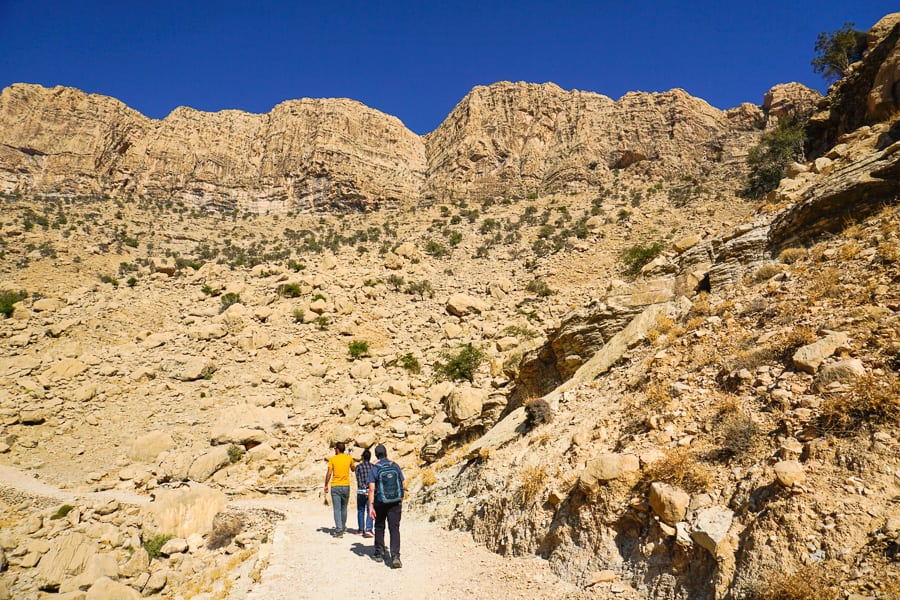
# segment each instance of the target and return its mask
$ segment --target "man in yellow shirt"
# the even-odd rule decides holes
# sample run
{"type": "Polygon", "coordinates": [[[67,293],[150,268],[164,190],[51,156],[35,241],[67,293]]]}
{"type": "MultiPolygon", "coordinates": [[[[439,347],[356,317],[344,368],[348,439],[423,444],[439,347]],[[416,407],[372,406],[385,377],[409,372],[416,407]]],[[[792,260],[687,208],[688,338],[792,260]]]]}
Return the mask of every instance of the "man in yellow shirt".
{"type": "Polygon", "coordinates": [[[325,494],[328,494],[330,484],[334,520],[335,524],[334,537],[343,537],[346,524],[350,492],[350,472],[355,470],[356,466],[352,458],[345,453],[345,444],[338,441],[335,445],[335,454],[329,459],[324,486],[325,494]]]}

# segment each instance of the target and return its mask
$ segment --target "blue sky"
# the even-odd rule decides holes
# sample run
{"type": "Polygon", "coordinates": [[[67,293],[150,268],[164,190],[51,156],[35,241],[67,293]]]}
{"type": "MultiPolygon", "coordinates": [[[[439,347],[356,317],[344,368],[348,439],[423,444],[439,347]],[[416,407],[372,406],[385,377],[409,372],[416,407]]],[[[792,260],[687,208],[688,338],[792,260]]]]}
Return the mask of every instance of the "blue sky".
{"type": "Polygon", "coordinates": [[[817,33],[824,30],[833,31],[848,21],[865,30],[885,14],[900,9],[894,2],[875,0],[800,2],[794,0],[643,2],[629,0],[582,2],[522,0],[517,2],[363,1],[190,1],[0,0],[0,86],[21,82],[71,86],[117,98],[150,117],[162,118],[179,104],[210,111],[232,108],[264,113],[283,100],[304,97],[349,97],[397,117],[418,134],[432,131],[472,87],[503,80],[556,83],[564,88],[595,91],[616,98],[631,90],[662,91],[678,86],[722,109],[747,101],[760,104],[766,89],[777,83],[796,80],[824,91],[824,83],[809,66],[817,33]]]}

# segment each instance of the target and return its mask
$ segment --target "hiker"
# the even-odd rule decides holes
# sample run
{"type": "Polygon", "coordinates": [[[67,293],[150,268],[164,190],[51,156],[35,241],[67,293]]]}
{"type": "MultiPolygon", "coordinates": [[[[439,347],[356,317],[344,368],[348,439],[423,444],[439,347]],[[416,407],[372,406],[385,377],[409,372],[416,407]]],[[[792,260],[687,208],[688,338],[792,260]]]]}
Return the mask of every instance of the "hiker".
{"type": "Polygon", "coordinates": [[[384,537],[386,520],[390,535],[390,547],[391,567],[401,569],[400,550],[400,533],[399,528],[402,509],[402,501],[406,488],[406,481],[398,464],[387,459],[387,452],[385,447],[379,443],[374,450],[378,462],[374,466],[368,480],[368,499],[370,516],[374,518],[374,537],[375,547],[373,559],[379,561],[383,560],[385,553],[384,537]]]}
{"type": "Polygon", "coordinates": [[[370,461],[371,453],[369,449],[365,449],[362,454],[362,459],[356,466],[355,472],[357,484],[357,510],[358,530],[360,534],[367,538],[373,538],[373,519],[368,510],[368,482],[370,474],[374,466],[370,461]]]}
{"type": "Polygon", "coordinates": [[[337,442],[334,447],[336,453],[329,460],[325,479],[324,490],[327,495],[329,491],[329,483],[331,483],[331,495],[335,528],[333,535],[342,538],[346,524],[350,490],[350,471],[355,471],[356,467],[352,457],[344,453],[346,445],[342,442],[337,442]]]}

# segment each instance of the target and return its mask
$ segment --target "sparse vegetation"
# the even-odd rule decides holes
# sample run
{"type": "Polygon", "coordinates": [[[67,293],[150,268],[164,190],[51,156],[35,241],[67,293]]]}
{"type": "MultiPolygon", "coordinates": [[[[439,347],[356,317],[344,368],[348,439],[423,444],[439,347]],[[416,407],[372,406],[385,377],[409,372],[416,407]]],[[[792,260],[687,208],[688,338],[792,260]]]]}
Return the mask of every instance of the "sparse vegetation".
{"type": "Polygon", "coordinates": [[[421,366],[419,360],[411,353],[407,353],[399,357],[398,361],[401,367],[413,374],[418,374],[421,370],[421,366]]]}
{"type": "Polygon", "coordinates": [[[367,341],[363,340],[353,340],[349,342],[348,349],[349,354],[352,360],[357,360],[369,355],[369,345],[367,341]]]}
{"type": "Polygon", "coordinates": [[[446,362],[439,362],[435,363],[435,371],[448,379],[453,381],[466,380],[470,382],[474,382],[474,376],[478,368],[484,360],[484,355],[483,351],[469,343],[459,347],[456,353],[447,352],[442,356],[446,362]]]}
{"type": "Polygon", "coordinates": [[[854,23],[845,23],[841,29],[831,32],[820,32],[817,38],[814,49],[817,54],[811,61],[814,72],[820,74],[828,81],[839,79],[845,75],[850,64],[860,60],[866,47],[866,32],[854,29],[854,23]]]}
{"type": "Polygon", "coordinates": [[[301,287],[299,283],[287,283],[279,286],[278,291],[279,295],[283,297],[290,298],[295,298],[301,296],[302,292],[301,287]]]}
{"type": "Polygon", "coordinates": [[[554,292],[546,282],[542,278],[537,278],[526,284],[526,290],[542,298],[551,296],[554,292]]]}
{"type": "Polygon", "coordinates": [[[741,194],[751,199],[759,199],[776,188],[785,174],[788,164],[792,161],[804,161],[805,157],[804,146],[806,142],[805,125],[805,116],[796,113],[792,115],[783,117],[773,129],[763,134],[758,144],[750,149],[747,160],[749,171],[748,180],[741,194]]]}
{"type": "Polygon", "coordinates": [[[219,312],[221,313],[227,310],[231,306],[235,304],[241,303],[241,298],[239,294],[233,292],[229,292],[222,295],[220,301],[220,308],[219,312]]]}
{"type": "Polygon", "coordinates": [[[323,315],[319,315],[315,320],[316,325],[319,330],[326,330],[330,324],[331,320],[329,316],[323,315]]]}
{"type": "Polygon", "coordinates": [[[690,449],[678,447],[670,450],[663,457],[649,465],[642,473],[643,480],[648,483],[659,481],[678,486],[691,493],[699,493],[707,491],[712,482],[712,477],[708,469],[701,464],[697,456],[690,449]]]}
{"type": "Polygon", "coordinates": [[[850,391],[834,393],[827,397],[822,407],[820,425],[823,430],[838,435],[849,435],[860,431],[865,425],[896,424],[900,423],[900,377],[895,373],[888,373],[882,376],[869,374],[857,380],[850,391]]]}
{"type": "Polygon", "coordinates": [[[160,556],[160,551],[167,541],[168,542],[172,537],[172,535],[159,533],[142,542],[142,546],[147,553],[151,561],[160,556]]]}
{"type": "Polygon", "coordinates": [[[228,457],[231,464],[237,463],[241,458],[245,452],[243,447],[237,444],[231,444],[228,449],[228,457]]]}
{"type": "Polygon", "coordinates": [[[0,311],[6,319],[11,316],[13,312],[16,303],[28,297],[27,291],[20,291],[0,290],[0,311]]]}
{"type": "Polygon", "coordinates": [[[301,308],[295,308],[292,313],[293,318],[296,323],[301,323],[301,324],[305,322],[305,311],[301,308]]]}
{"type": "Polygon", "coordinates": [[[58,508],[56,512],[50,516],[50,520],[58,520],[63,518],[67,516],[74,508],[72,505],[64,504],[58,508]]]}
{"type": "Polygon", "coordinates": [[[639,244],[630,247],[622,253],[622,260],[625,265],[625,270],[628,275],[633,276],[637,276],[643,267],[650,262],[660,254],[664,248],[663,244],[658,241],[646,246],[639,244]]]}

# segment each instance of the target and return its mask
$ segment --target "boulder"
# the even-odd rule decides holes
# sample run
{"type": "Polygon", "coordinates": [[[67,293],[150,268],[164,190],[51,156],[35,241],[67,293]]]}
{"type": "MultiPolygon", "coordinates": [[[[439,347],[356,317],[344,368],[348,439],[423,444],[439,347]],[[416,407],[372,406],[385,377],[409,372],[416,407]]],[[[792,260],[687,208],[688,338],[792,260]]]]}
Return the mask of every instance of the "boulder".
{"type": "Polygon", "coordinates": [[[84,600],[141,600],[141,594],[135,589],[106,577],[100,577],[88,590],[84,600]]]}
{"type": "Polygon", "coordinates": [[[188,472],[188,478],[197,482],[204,482],[220,469],[230,464],[229,448],[226,446],[217,446],[196,458],[192,464],[188,472]]]}
{"type": "Polygon", "coordinates": [[[605,453],[588,462],[579,479],[579,488],[588,493],[595,493],[599,488],[600,483],[621,478],[627,473],[639,470],[639,460],[637,456],[611,453],[605,453]]]}
{"type": "Polygon", "coordinates": [[[828,386],[835,383],[844,385],[851,384],[860,378],[866,376],[866,370],[862,362],[858,359],[849,359],[826,365],[821,369],[817,375],[813,385],[814,389],[820,392],[825,391],[828,386]]]}
{"type": "Polygon", "coordinates": [[[159,464],[159,473],[158,477],[160,481],[183,481],[187,480],[191,466],[194,461],[193,455],[189,452],[174,452],[165,456],[159,464]]]}
{"type": "Polygon", "coordinates": [[[59,592],[63,593],[80,590],[88,590],[100,577],[105,577],[113,580],[118,579],[119,568],[115,556],[109,553],[93,554],[87,562],[84,571],[75,577],[64,581],[59,588],[59,592]]]}
{"type": "Polygon", "coordinates": [[[804,346],[798,349],[793,355],[792,360],[795,367],[809,373],[814,373],[825,359],[834,354],[838,349],[846,346],[849,339],[848,333],[842,332],[833,332],[815,342],[804,346]]]}
{"type": "Polygon", "coordinates": [[[57,298],[42,298],[35,301],[31,307],[34,312],[39,312],[54,311],[66,306],[66,302],[64,300],[57,298]]]}
{"type": "Polygon", "coordinates": [[[805,479],[805,475],[803,467],[801,463],[795,460],[778,461],[774,466],[774,470],[777,481],[782,485],[788,487],[802,483],[805,479]]]}
{"type": "Polygon", "coordinates": [[[130,459],[136,462],[143,462],[147,463],[154,462],[161,453],[170,450],[175,447],[175,442],[170,433],[157,430],[144,434],[133,441],[129,447],[127,454],[130,459]]]}
{"type": "Polygon", "coordinates": [[[155,490],[156,496],[154,502],[148,504],[143,508],[145,518],[152,521],[159,532],[183,538],[187,538],[194,533],[204,535],[211,530],[214,516],[225,509],[226,499],[224,493],[201,484],[192,483],[186,486],[175,489],[160,488],[155,490]]]}
{"type": "Polygon", "coordinates": [[[459,424],[476,417],[480,415],[484,404],[489,394],[483,390],[469,386],[457,386],[451,393],[447,403],[447,411],[450,421],[455,424],[459,424]]]}
{"type": "Polygon", "coordinates": [[[74,358],[64,358],[54,364],[43,373],[50,381],[56,381],[73,378],[87,370],[88,366],[83,362],[74,358]]]}
{"type": "Polygon", "coordinates": [[[650,505],[656,515],[665,523],[673,526],[678,522],[684,519],[690,500],[689,494],[674,486],[661,482],[655,482],[651,484],[649,498],[650,505]]]}
{"type": "Polygon", "coordinates": [[[81,533],[73,532],[67,532],[52,540],[49,550],[40,558],[35,575],[35,581],[40,589],[57,589],[66,575],[76,575],[82,572],[91,556],[97,553],[97,546],[81,533]]]}
{"type": "Polygon", "coordinates": [[[722,506],[714,506],[699,510],[692,525],[691,534],[691,539],[716,557],[731,548],[726,542],[734,517],[734,512],[722,506]]]}
{"type": "Polygon", "coordinates": [[[489,306],[485,301],[463,293],[457,293],[450,296],[446,303],[445,309],[451,314],[460,317],[472,314],[480,314],[488,310],[489,306]]]}
{"type": "Polygon", "coordinates": [[[170,556],[173,554],[187,552],[188,548],[187,539],[176,537],[168,540],[160,549],[160,554],[164,556],[170,556]]]}
{"type": "Polygon", "coordinates": [[[120,569],[119,571],[122,576],[132,578],[146,571],[150,566],[149,555],[143,547],[137,547],[134,551],[131,556],[120,569]]]}

